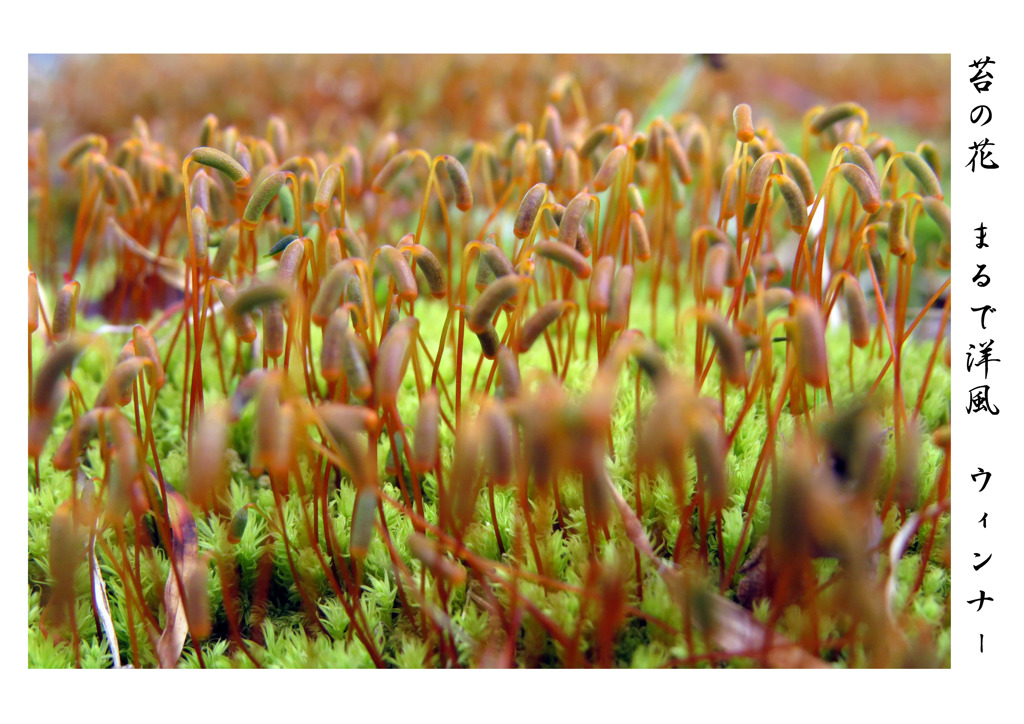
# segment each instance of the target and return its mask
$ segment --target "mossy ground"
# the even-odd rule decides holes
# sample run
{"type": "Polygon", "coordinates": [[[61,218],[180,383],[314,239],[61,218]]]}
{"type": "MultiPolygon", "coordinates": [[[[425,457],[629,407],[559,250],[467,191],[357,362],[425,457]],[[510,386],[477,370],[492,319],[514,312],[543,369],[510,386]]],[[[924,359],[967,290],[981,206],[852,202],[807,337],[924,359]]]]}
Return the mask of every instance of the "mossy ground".
{"type": "MultiPolygon", "coordinates": [[[[296,495],[283,505],[287,533],[299,553],[295,562],[306,589],[318,595],[320,619],[329,636],[314,632],[305,619],[280,536],[272,544],[274,571],[266,616],[259,631],[250,630],[252,590],[269,527],[260,515],[252,513],[240,543],[228,544],[225,521],[196,515],[200,553],[236,563],[239,579],[243,633],[266,667],[370,667],[373,663],[364,648],[350,636],[348,615],[335,597],[311,549],[296,495]]],[[[40,461],[40,490],[33,490],[34,470],[29,463],[29,667],[73,667],[71,645],[43,636],[38,621],[49,592],[48,554],[50,517],[72,488],[71,475],[54,469],[49,460],[72,419],[64,405],[40,461]]],[[[435,666],[430,650],[403,620],[392,566],[385,546],[376,535],[365,561],[362,606],[376,643],[389,664],[400,667],[435,666]]],[[[941,546],[933,547],[923,585],[910,602],[905,599],[919,568],[924,527],[897,566],[896,611],[907,611],[915,632],[935,642],[936,664],[949,666],[949,572],[940,559],[941,546]]],[[[560,483],[562,505],[568,510],[565,535],[553,528],[555,510],[549,499],[536,501],[539,525],[538,542],[548,576],[581,588],[586,580],[588,545],[580,482],[569,478],[560,483]]],[[[718,545],[729,558],[739,542],[744,498],[766,435],[766,412],[758,401],[747,416],[727,458],[731,495],[723,516],[722,542],[710,537],[710,578],[717,580],[718,545]]],[[[182,492],[187,478],[187,455],[179,424],[184,347],[179,343],[167,371],[169,380],[159,396],[153,423],[163,474],[168,483],[182,492]]],[[[840,409],[867,393],[885,359],[877,346],[853,352],[853,384],[846,369],[851,348],[845,326],[830,329],[827,336],[833,405],[840,409]]],[[[614,655],[618,666],[657,667],[698,652],[635,616],[622,626],[614,655]]],[[[607,463],[612,478],[627,500],[634,500],[635,364],[622,374],[612,421],[614,455],[607,463]]],[[[940,364],[935,368],[920,415],[924,438],[917,481],[917,502],[928,500],[943,456],[926,435],[949,420],[949,371],[940,364]]],[[[260,511],[272,511],[274,503],[267,477],[252,477],[247,466],[253,435],[254,411],[250,405],[232,431],[231,510],[253,503],[260,511]]],[[[642,524],[660,555],[671,555],[681,523],[669,482],[655,474],[641,486],[642,524]]],[[[482,584],[471,578],[468,586],[454,590],[448,609],[453,623],[466,634],[455,639],[461,663],[468,664],[493,623],[472,590],[482,584]]],[[[201,646],[207,667],[251,667],[242,653],[229,654],[220,578],[212,564],[208,593],[214,632],[201,646]]],[[[81,359],[72,375],[87,402],[94,399],[127,335],[107,332],[81,359]]],[[[83,667],[110,667],[110,652],[90,610],[88,570],[82,563],[76,577],[83,667]]],[[[692,371],[692,324],[675,330],[669,289],[662,287],[657,340],[672,367],[692,371]]],[[[677,628],[682,625],[680,610],[650,563],[641,561],[644,598],[629,603],[677,628]]],[[[571,632],[580,618],[580,597],[521,581],[521,591],[558,624],[571,632]]],[[[526,666],[560,665],[563,652],[529,616],[522,627],[516,660],[526,666]]],[[[518,536],[518,502],[513,489],[498,489],[495,498],[499,533],[509,556],[520,566],[533,571],[532,557],[510,550],[518,536]]],[[[123,664],[130,661],[130,640],[121,582],[100,546],[96,550],[108,591],[123,664]]],[[[499,555],[486,495],[481,495],[465,543],[474,552],[497,561],[499,555]]],[[[903,378],[905,399],[916,400],[932,343],[912,339],[905,347],[903,378]]],[[[345,477],[330,499],[334,533],[342,550],[347,550],[354,496],[352,482],[345,477]]],[[[597,541],[599,556],[633,576],[633,551],[620,521],[613,516],[610,541],[597,541]]],[[[830,647],[849,623],[824,616],[818,620],[821,657],[841,667],[858,655],[848,647],[830,647]]],[[[433,351],[444,320],[445,305],[423,296],[415,306],[421,334],[433,351]]],[[[153,611],[159,610],[168,562],[160,551],[152,564],[139,567],[145,598],[153,611]]],[[[405,545],[412,522],[386,507],[392,541],[407,567],[416,574],[422,567],[405,545]]],[[[576,355],[564,383],[570,395],[583,392],[595,375],[596,363],[592,350],[590,356],[576,355]]],[[[415,422],[418,402],[412,365],[398,397],[399,413],[408,428],[415,422]]],[[[521,359],[525,385],[551,367],[546,347],[539,343],[521,359]]],[[[208,403],[222,396],[213,345],[204,346],[204,388],[208,403]]],[[[766,533],[771,506],[770,485],[755,506],[746,547],[766,533]]],[[[631,313],[632,325],[649,332],[650,292],[642,280],[637,286],[631,313]]],[[[777,630],[798,641],[807,629],[809,618],[793,605],[783,615],[777,630]]],[[[385,470],[391,447],[383,435],[377,457],[384,492],[400,500],[396,478],[385,470]]],[[[464,396],[470,387],[480,349],[474,335],[465,334],[464,396]]],[[[732,390],[725,398],[725,429],[730,429],[742,406],[742,395],[732,390]]],[[[427,518],[436,522],[436,484],[429,474],[423,484],[427,518]]],[[[792,433],[794,420],[785,409],[777,429],[780,450],[792,433]]],[[[834,558],[816,562],[820,582],[825,584],[837,569],[834,558]]],[[[442,424],[441,446],[445,466],[450,464],[454,437],[442,424]]],[[[226,365],[234,359],[235,337],[220,325],[226,365]]],[[[454,363],[449,353],[439,368],[454,394],[454,363]]],[[[93,445],[84,471],[99,476],[103,466],[93,445]]],[[[653,393],[646,378],[640,384],[641,411],[651,403],[653,393]]],[[[141,666],[158,664],[150,646],[139,646],[141,666]]],[[[704,394],[718,394],[717,366],[705,381],[704,394]]],[[[884,540],[900,525],[894,510],[884,522],[884,540]]],[[[586,318],[582,315],[575,333],[580,350],[586,341],[586,318]]],[[[879,386],[878,395],[892,398],[892,370],[879,386]]],[[[882,480],[894,467],[890,432],[882,480]]],[[[948,540],[949,515],[939,520],[938,541],[948,540]]],[[[198,665],[190,642],[179,665],[198,665]]],[[[592,629],[592,610],[584,612],[583,642],[592,629]]],[[[32,349],[37,366],[45,352],[38,338],[32,349]]],[[[478,390],[490,371],[490,362],[483,362],[478,390]]],[[[112,549],[117,549],[112,531],[101,534],[112,549]]],[[[818,395],[816,410],[828,409],[823,395],[818,395]]],[[[882,553],[878,570],[887,571],[888,557],[882,553]]],[[[145,642],[145,630],[136,622],[136,637],[145,642]]],[[[318,359],[319,334],[314,334],[314,359],[318,359]]],[[[301,375],[293,365],[292,378],[301,387],[301,375]]],[[[754,613],[763,620],[767,614],[763,604],[754,613]]],[[[96,327],[94,320],[83,319],[82,328],[96,327]]],[[[173,331],[166,327],[157,334],[158,341],[173,331]]],[[[778,344],[777,367],[785,356],[778,344]]],[[[839,595],[826,586],[823,597],[839,595]]]]}

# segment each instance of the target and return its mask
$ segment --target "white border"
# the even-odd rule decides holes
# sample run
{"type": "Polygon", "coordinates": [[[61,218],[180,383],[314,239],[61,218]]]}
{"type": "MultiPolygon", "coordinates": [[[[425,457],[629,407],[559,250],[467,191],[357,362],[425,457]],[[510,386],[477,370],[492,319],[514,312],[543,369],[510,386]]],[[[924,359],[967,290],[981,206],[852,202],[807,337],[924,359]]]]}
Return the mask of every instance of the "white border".
{"type": "MultiPolygon", "coordinates": [[[[1021,73],[1016,17],[994,4],[961,3],[956,11],[914,2],[800,3],[772,6],[764,2],[547,4],[460,2],[401,3],[396,5],[311,2],[289,4],[184,2],[115,2],[18,4],[5,10],[3,137],[17,149],[26,135],[27,53],[34,52],[293,52],[735,52],[953,52],[953,193],[956,197],[954,265],[953,410],[966,388],[957,367],[971,327],[961,258],[975,217],[982,212],[992,231],[991,268],[1000,272],[984,299],[1001,310],[997,348],[1000,353],[999,426],[974,429],[955,416],[954,490],[955,494],[953,672],[611,672],[427,673],[309,672],[207,675],[136,673],[130,682],[113,679],[111,674],[25,671],[24,534],[25,369],[22,352],[1,363],[14,400],[0,443],[6,483],[15,494],[4,506],[3,604],[5,690],[17,697],[11,712],[45,720],[142,717],[151,722],[223,714],[240,721],[315,712],[345,720],[358,715],[381,718],[517,720],[532,716],[555,721],[596,714],[596,721],[655,719],[679,720],[714,711],[720,720],[812,714],[830,721],[859,721],[868,713],[894,719],[902,713],[948,720],[959,713],[989,721],[1011,702],[1021,636],[1013,618],[1021,598],[1010,531],[1021,502],[1011,430],[1021,407],[1020,388],[1009,379],[1022,358],[1014,338],[1010,277],[1020,259],[1021,238],[1011,233],[1015,185],[1006,181],[1018,164],[1021,73]],[[991,96],[997,116],[989,128],[1005,170],[988,189],[972,188],[959,167],[968,110],[960,66],[980,52],[997,58],[997,84],[991,96]],[[988,623],[994,627],[983,662],[977,662],[960,635],[971,627],[966,582],[973,550],[990,538],[994,554],[986,590],[997,598],[988,623]],[[998,527],[992,514],[984,542],[968,527],[975,510],[962,476],[981,454],[996,473],[984,503],[1002,516],[998,527]],[[273,42],[255,44],[255,30],[262,26],[276,29],[273,42]]],[[[20,233],[9,237],[2,292],[7,310],[24,309],[26,187],[20,160],[10,159],[3,181],[4,208],[20,233]]],[[[22,340],[21,315],[3,315],[6,339],[22,340]]]]}

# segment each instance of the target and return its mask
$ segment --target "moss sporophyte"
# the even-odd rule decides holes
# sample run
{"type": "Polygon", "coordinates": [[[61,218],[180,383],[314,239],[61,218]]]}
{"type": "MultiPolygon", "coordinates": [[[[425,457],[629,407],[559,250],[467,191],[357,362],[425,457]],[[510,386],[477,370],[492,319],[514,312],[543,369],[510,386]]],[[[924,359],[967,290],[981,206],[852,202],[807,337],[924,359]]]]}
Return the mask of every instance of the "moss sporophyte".
{"type": "Polygon", "coordinates": [[[640,126],[629,111],[592,119],[574,80],[561,77],[533,122],[516,123],[502,136],[450,148],[413,149],[387,127],[375,139],[335,138],[274,116],[263,133],[196,117],[190,146],[165,145],[140,117],[123,134],[82,136],[61,152],[59,184],[49,180],[46,133],[30,137],[34,237],[29,278],[29,664],[33,666],[432,666],[896,666],[949,664],[949,418],[948,299],[949,217],[936,154],[896,148],[856,102],[811,109],[781,136],[747,104],[708,119],[683,110],[640,126]],[[55,238],[66,215],[69,244],[59,253],[55,238]]]}

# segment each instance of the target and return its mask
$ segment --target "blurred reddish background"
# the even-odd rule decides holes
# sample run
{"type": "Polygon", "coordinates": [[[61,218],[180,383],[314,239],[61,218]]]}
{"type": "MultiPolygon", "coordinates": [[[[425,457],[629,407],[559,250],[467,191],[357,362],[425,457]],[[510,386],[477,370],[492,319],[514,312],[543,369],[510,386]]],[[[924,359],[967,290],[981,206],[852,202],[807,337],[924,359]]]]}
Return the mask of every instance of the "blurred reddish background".
{"type": "Polygon", "coordinates": [[[639,117],[664,85],[692,64],[700,63],[688,108],[704,113],[716,104],[744,102],[779,122],[788,117],[795,121],[814,104],[856,99],[871,112],[872,121],[911,127],[916,134],[949,140],[950,68],[949,55],[723,55],[719,56],[541,55],[354,55],[119,55],[73,56],[39,55],[29,57],[29,126],[45,128],[58,148],[63,140],[89,130],[113,137],[126,129],[135,113],[147,119],[156,135],[172,143],[191,144],[204,114],[215,112],[223,124],[235,124],[245,131],[261,129],[272,112],[314,133],[349,139],[377,133],[384,127],[397,130],[410,141],[440,136],[490,138],[516,121],[537,121],[554,77],[569,72],[579,80],[592,120],[610,120],[619,107],[629,107],[639,117]]]}

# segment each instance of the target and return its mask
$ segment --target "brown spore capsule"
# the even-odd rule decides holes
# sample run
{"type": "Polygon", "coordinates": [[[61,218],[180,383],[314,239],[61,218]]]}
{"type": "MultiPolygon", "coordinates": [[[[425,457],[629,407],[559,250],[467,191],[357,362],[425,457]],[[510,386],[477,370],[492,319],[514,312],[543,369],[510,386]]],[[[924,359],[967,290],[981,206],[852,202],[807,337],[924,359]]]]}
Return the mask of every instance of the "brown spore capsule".
{"type": "Polygon", "coordinates": [[[870,214],[875,212],[881,207],[881,200],[879,190],[865,171],[857,165],[850,163],[842,163],[838,168],[848,183],[854,190],[864,210],[870,214]]]}
{"type": "Polygon", "coordinates": [[[934,197],[940,200],[944,198],[940,182],[934,170],[918,154],[906,152],[900,156],[906,166],[916,178],[920,185],[924,196],[934,197]]]}
{"type": "Polygon", "coordinates": [[[413,456],[411,462],[414,472],[424,472],[433,469],[438,462],[440,401],[436,388],[431,388],[421,398],[417,416],[414,439],[413,456]]]}
{"type": "Polygon", "coordinates": [[[650,259],[651,255],[651,248],[647,230],[642,217],[638,212],[634,211],[630,213],[630,242],[633,248],[636,259],[640,261],[646,261],[650,259]]]}
{"type": "Polygon", "coordinates": [[[573,302],[566,300],[552,300],[543,305],[522,324],[517,351],[523,353],[529,350],[539,336],[543,333],[545,329],[563,314],[567,308],[576,307],[573,302]]]}
{"type": "Polygon", "coordinates": [[[514,221],[513,232],[519,240],[528,236],[533,226],[538,212],[547,193],[547,185],[542,182],[534,185],[524,196],[514,221]]]}
{"type": "Polygon", "coordinates": [[[503,399],[508,400],[513,399],[518,396],[521,385],[521,379],[517,356],[507,347],[501,344],[496,355],[498,372],[499,390],[503,399]]]}
{"type": "Polygon", "coordinates": [[[561,191],[568,195],[575,195],[579,192],[581,175],[579,157],[574,148],[567,147],[561,158],[560,173],[560,184],[561,191]]]}
{"type": "Polygon", "coordinates": [[[538,174],[542,182],[549,184],[554,184],[555,180],[555,170],[556,166],[554,154],[549,144],[543,140],[538,140],[534,145],[534,156],[537,166],[538,174]]]}
{"type": "Polygon", "coordinates": [[[908,241],[905,230],[907,206],[906,201],[902,199],[898,199],[892,203],[889,217],[888,232],[888,244],[890,253],[900,257],[904,256],[907,252],[909,247],[908,241]]]}
{"type": "Polygon", "coordinates": [[[544,240],[534,244],[533,249],[534,253],[569,269],[577,278],[586,279],[590,277],[592,270],[582,253],[575,249],[555,241],[544,240]]]}
{"type": "Polygon", "coordinates": [[[626,156],[628,150],[627,146],[620,144],[612,149],[607,156],[595,176],[593,183],[593,188],[599,192],[603,191],[610,187],[622,163],[626,156]]]}
{"type": "Polygon", "coordinates": [[[776,184],[785,201],[791,226],[798,232],[802,232],[807,229],[809,222],[807,210],[807,202],[800,189],[799,185],[789,176],[778,175],[775,179],[776,184]]]}
{"type": "Polygon", "coordinates": [[[863,348],[869,343],[871,334],[871,327],[868,315],[866,299],[859,283],[846,277],[843,281],[844,299],[846,304],[852,343],[859,348],[863,348]]]}
{"type": "Polygon", "coordinates": [[[455,157],[448,155],[442,155],[442,159],[455,193],[456,206],[459,210],[464,212],[469,210],[473,205],[473,197],[468,175],[464,167],[455,157]]]}
{"type": "Polygon", "coordinates": [[[606,322],[608,328],[612,330],[621,330],[627,326],[634,279],[634,268],[630,265],[624,265],[616,274],[612,286],[606,322]]]}
{"type": "Polygon", "coordinates": [[[733,122],[737,140],[743,143],[749,143],[755,136],[752,118],[752,112],[751,107],[747,104],[738,104],[733,111],[733,122]]]}
{"type": "Polygon", "coordinates": [[[393,326],[385,336],[378,352],[376,371],[376,390],[380,403],[386,408],[394,404],[413,349],[414,336],[418,328],[418,320],[414,317],[406,317],[393,326]]]}
{"type": "Polygon", "coordinates": [[[58,294],[53,314],[51,329],[54,340],[60,342],[67,340],[70,334],[76,327],[77,306],[80,289],[80,284],[76,281],[71,281],[64,285],[58,294]]]}
{"type": "Polygon", "coordinates": [[[287,179],[287,174],[283,172],[276,172],[267,176],[258,186],[250,198],[243,213],[242,224],[244,228],[251,230],[256,228],[265,210],[272,200],[281,190],[287,179]]]}
{"type": "Polygon", "coordinates": [[[250,174],[239,162],[227,153],[211,147],[200,147],[192,150],[191,157],[195,162],[215,169],[225,174],[235,185],[244,186],[250,182],[250,174]]]}
{"type": "Polygon", "coordinates": [[[575,249],[577,231],[590,202],[590,195],[581,192],[568,203],[559,223],[558,241],[562,244],[575,249]]]}
{"type": "Polygon", "coordinates": [[[478,334],[485,331],[498,309],[502,304],[516,296],[525,285],[530,283],[529,277],[511,274],[499,278],[492,282],[482,293],[468,315],[466,321],[468,327],[473,333],[478,334]]]}
{"type": "Polygon", "coordinates": [[[271,358],[276,359],[283,355],[285,338],[285,323],[281,304],[276,302],[263,306],[263,348],[266,355],[271,358]]]}
{"type": "Polygon", "coordinates": [[[803,379],[814,388],[824,387],[828,379],[827,358],[824,331],[824,324],[820,311],[815,303],[807,296],[799,295],[794,298],[791,310],[792,319],[791,326],[795,348],[798,368],[803,379]]]}
{"type": "Polygon", "coordinates": [[[818,135],[835,124],[856,117],[866,123],[867,113],[860,105],[852,102],[842,102],[834,105],[822,111],[811,121],[810,130],[812,134],[818,135]]]}
{"type": "Polygon", "coordinates": [[[612,256],[608,255],[602,257],[595,263],[588,293],[588,309],[593,313],[607,312],[609,308],[615,268],[615,261],[612,256]]]}
{"type": "Polygon", "coordinates": [[[412,269],[402,252],[392,245],[382,245],[378,250],[385,265],[394,282],[399,298],[405,301],[414,301],[418,296],[418,289],[412,269]]]}

